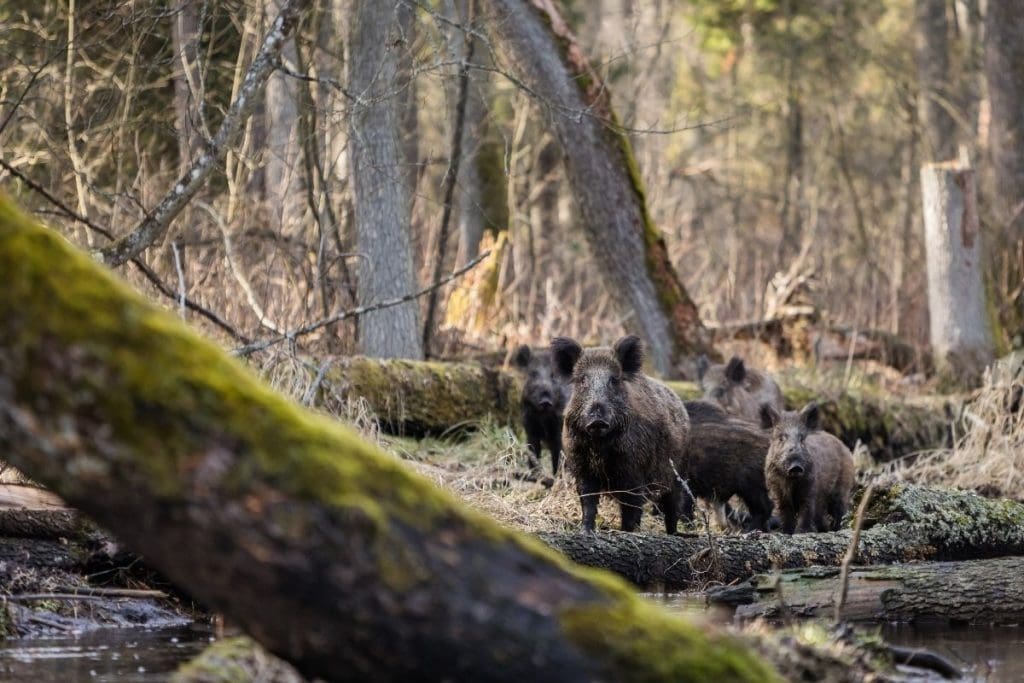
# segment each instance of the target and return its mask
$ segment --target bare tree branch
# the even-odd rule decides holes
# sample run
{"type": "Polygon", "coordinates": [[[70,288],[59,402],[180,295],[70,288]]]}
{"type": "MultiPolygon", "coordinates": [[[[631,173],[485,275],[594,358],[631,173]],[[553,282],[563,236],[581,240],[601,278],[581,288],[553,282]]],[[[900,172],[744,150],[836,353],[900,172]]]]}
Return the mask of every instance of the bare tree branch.
{"type": "Polygon", "coordinates": [[[401,297],[344,311],[322,320],[312,323],[275,337],[236,348],[232,353],[237,356],[246,356],[274,345],[307,335],[317,330],[348,318],[358,317],[367,313],[400,305],[423,296],[441,287],[469,271],[490,255],[491,251],[485,251],[475,259],[441,279],[415,292],[407,294],[401,297]]]}
{"type": "Polygon", "coordinates": [[[113,244],[97,251],[97,256],[108,266],[122,265],[149,247],[165,233],[174,219],[195,195],[209,176],[222,161],[244,127],[245,123],[259,102],[261,94],[271,73],[276,67],[282,47],[293,31],[301,14],[309,5],[312,0],[287,0],[271,27],[247,72],[243,84],[209,147],[199,158],[195,165],[181,177],[171,190],[133,231],[113,244]]]}

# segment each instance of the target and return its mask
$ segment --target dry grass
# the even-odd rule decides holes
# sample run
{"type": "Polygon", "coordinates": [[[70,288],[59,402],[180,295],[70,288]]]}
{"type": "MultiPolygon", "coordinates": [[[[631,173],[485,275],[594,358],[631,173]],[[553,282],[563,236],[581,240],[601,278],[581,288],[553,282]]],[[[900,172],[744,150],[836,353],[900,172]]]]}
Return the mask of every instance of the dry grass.
{"type": "Polygon", "coordinates": [[[1012,357],[995,365],[986,372],[985,383],[954,425],[954,448],[937,450],[891,466],[892,472],[899,478],[917,483],[972,489],[989,496],[1018,497],[1024,488],[1024,412],[1021,393],[1024,386],[1024,357],[1012,357]]]}

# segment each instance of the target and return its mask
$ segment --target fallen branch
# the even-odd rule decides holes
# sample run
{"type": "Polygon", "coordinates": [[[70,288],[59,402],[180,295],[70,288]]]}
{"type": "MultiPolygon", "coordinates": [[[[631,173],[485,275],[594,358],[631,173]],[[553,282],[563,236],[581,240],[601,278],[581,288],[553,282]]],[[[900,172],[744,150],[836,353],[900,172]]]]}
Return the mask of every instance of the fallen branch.
{"type": "Polygon", "coordinates": [[[282,47],[292,33],[302,12],[310,5],[311,0],[285,0],[283,7],[265,37],[246,74],[237,96],[232,103],[212,141],[193,166],[183,174],[168,193],[132,232],[96,253],[107,266],[119,266],[137,256],[159,239],[167,230],[174,219],[190,201],[221,162],[244,128],[245,123],[261,100],[260,96],[270,75],[276,67],[282,47]]]}
{"type": "Polygon", "coordinates": [[[341,312],[316,322],[308,324],[277,336],[236,348],[232,351],[233,355],[244,357],[286,341],[293,341],[298,338],[312,333],[320,329],[346,319],[358,317],[367,313],[400,305],[421,297],[445,285],[469,271],[490,255],[490,251],[486,251],[473,260],[432,284],[414,292],[386,301],[362,306],[341,312]]]}
{"type": "Polygon", "coordinates": [[[856,511],[852,536],[848,550],[841,564],[840,583],[840,594],[836,606],[834,618],[836,622],[841,621],[841,613],[847,597],[850,567],[855,560],[857,555],[865,513],[873,492],[875,484],[873,480],[863,492],[860,503],[856,511]]]}

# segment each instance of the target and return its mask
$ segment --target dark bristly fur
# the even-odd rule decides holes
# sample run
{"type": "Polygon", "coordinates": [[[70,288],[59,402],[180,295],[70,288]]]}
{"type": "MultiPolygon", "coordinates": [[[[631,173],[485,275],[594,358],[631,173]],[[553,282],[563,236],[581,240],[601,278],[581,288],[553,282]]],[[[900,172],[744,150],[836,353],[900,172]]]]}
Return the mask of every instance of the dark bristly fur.
{"type": "MultiPolygon", "coordinates": [[[[681,473],[688,483],[693,495],[717,506],[725,505],[734,494],[746,504],[750,515],[741,526],[748,530],[767,530],[772,508],[765,482],[765,460],[769,444],[768,435],[749,422],[728,416],[717,404],[701,401],[689,401],[685,403],[690,419],[690,433],[689,446],[681,473]]],[[[683,500],[682,518],[693,519],[693,502],[687,495],[683,500]]]]}
{"type": "Polygon", "coordinates": [[[727,364],[709,365],[706,357],[702,355],[697,363],[699,385],[704,392],[704,399],[718,404],[730,414],[755,423],[759,421],[760,404],[768,403],[780,412],[785,409],[782,393],[777,383],[767,373],[747,367],[742,358],[734,355],[727,364]]]}
{"type": "Polygon", "coordinates": [[[664,514],[666,533],[676,532],[682,487],[676,472],[687,446],[689,423],[685,405],[671,389],[642,373],[642,344],[636,336],[627,336],[619,340],[612,349],[583,349],[573,339],[557,338],[552,343],[555,364],[564,375],[571,378],[572,394],[566,411],[563,432],[567,468],[574,476],[581,501],[584,531],[594,532],[599,495],[611,495],[620,505],[622,531],[633,531],[639,526],[645,500],[653,500],[664,514]]]}
{"type": "Polygon", "coordinates": [[[793,411],[780,414],[773,406],[764,403],[760,410],[762,426],[771,430],[769,451],[766,459],[765,476],[770,495],[780,514],[783,532],[787,533],[837,530],[847,510],[855,476],[855,466],[851,452],[838,438],[819,430],[820,413],[817,404],[812,402],[798,412],[793,411]]]}
{"type": "Polygon", "coordinates": [[[513,358],[513,363],[525,377],[521,401],[521,413],[528,446],[531,470],[535,473],[540,472],[542,449],[545,445],[551,453],[552,475],[557,477],[562,446],[562,422],[570,391],[567,379],[556,370],[549,351],[532,351],[529,346],[523,345],[518,348],[513,358]]]}

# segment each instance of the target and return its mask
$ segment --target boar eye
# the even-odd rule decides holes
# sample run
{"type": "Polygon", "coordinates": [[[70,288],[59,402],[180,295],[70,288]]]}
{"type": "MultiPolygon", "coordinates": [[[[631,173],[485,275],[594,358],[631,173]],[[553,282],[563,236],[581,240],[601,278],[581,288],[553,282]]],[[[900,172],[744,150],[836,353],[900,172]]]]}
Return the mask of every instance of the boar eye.
{"type": "Polygon", "coordinates": [[[615,375],[611,375],[608,380],[608,385],[613,387],[618,385],[621,381],[619,377],[615,375]]]}

